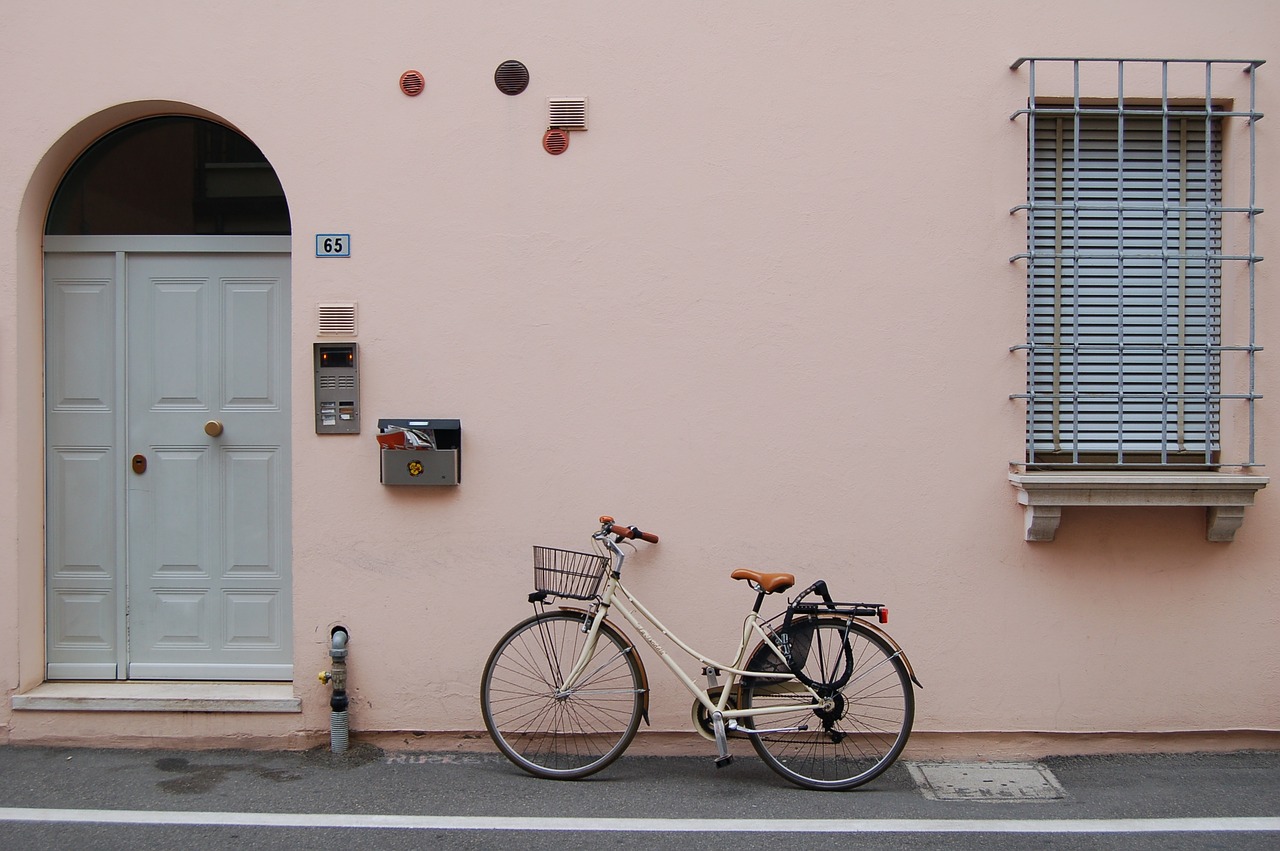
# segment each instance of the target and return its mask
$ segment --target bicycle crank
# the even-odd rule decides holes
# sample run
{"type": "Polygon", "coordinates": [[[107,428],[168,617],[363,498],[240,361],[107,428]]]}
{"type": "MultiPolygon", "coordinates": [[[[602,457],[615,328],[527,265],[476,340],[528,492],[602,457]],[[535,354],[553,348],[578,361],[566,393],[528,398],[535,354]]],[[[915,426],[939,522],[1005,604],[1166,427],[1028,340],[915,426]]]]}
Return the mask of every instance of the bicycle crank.
{"type": "Polygon", "coordinates": [[[728,749],[725,721],[720,711],[715,711],[712,716],[715,738],[718,754],[715,762],[716,768],[723,768],[732,763],[733,758],[728,749]]]}
{"type": "MultiPolygon", "coordinates": [[[[710,711],[704,705],[700,700],[694,700],[691,710],[691,714],[695,731],[709,741],[715,742],[715,730],[710,711]]],[[[723,686],[708,689],[708,696],[713,703],[718,703],[723,686]]],[[[736,726],[730,721],[726,726],[726,735],[731,738],[737,735],[742,735],[741,731],[735,732],[736,726]]],[[[736,700],[732,695],[727,702],[726,709],[732,710],[737,708],[736,700]]]]}

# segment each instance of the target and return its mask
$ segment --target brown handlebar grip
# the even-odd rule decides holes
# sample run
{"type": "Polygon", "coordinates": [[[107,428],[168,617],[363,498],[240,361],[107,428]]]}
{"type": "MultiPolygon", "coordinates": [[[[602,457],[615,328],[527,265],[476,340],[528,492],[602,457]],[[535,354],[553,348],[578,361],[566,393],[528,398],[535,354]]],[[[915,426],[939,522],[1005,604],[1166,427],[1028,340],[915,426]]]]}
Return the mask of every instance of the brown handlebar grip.
{"type": "Polygon", "coordinates": [[[639,538],[650,543],[656,543],[660,540],[656,534],[644,532],[634,527],[627,527],[615,524],[609,527],[609,531],[624,538],[631,539],[639,538]]]}

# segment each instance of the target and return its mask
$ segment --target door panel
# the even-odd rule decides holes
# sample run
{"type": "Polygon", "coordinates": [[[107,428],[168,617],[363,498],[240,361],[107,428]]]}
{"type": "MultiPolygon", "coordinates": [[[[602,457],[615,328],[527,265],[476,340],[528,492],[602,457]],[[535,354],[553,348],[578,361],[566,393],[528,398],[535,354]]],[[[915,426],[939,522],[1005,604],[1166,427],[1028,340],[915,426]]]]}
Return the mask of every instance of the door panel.
{"type": "Polygon", "coordinates": [[[292,677],[289,547],[289,257],[281,254],[120,252],[115,254],[47,254],[47,337],[49,678],[235,679],[286,680],[292,677]],[[146,469],[137,473],[130,459],[143,455],[146,469]]]}
{"type": "MultiPolygon", "coordinates": [[[[133,280],[134,275],[147,273],[137,267],[150,267],[156,258],[133,258],[129,264],[130,283],[129,300],[130,357],[128,374],[130,398],[144,404],[143,410],[208,410],[211,400],[207,365],[209,356],[207,333],[209,302],[216,296],[215,285],[207,280],[154,278],[143,282],[133,280]]],[[[164,258],[165,269],[174,261],[164,258]]]]}
{"type": "Polygon", "coordinates": [[[278,283],[249,280],[225,281],[224,288],[221,356],[223,360],[222,405],[239,409],[274,408],[286,403],[280,397],[280,389],[276,384],[280,376],[271,370],[262,368],[262,364],[270,363],[285,347],[280,335],[288,329],[281,325],[278,283]]]}
{"type": "Polygon", "coordinates": [[[147,483],[131,491],[128,505],[130,630],[128,675],[132,678],[190,678],[197,667],[201,678],[282,679],[291,678],[290,608],[287,581],[287,516],[288,422],[287,412],[288,258],[227,255],[132,255],[128,266],[129,450],[148,455],[147,483]],[[148,352],[147,358],[133,358],[134,350],[148,352]]]}
{"type": "Polygon", "coordinates": [[[124,539],[115,509],[122,485],[121,454],[116,444],[121,417],[117,363],[121,354],[116,333],[120,303],[115,255],[107,253],[48,256],[46,264],[46,520],[47,658],[49,678],[115,679],[121,669],[124,623],[118,569],[124,539]]]}

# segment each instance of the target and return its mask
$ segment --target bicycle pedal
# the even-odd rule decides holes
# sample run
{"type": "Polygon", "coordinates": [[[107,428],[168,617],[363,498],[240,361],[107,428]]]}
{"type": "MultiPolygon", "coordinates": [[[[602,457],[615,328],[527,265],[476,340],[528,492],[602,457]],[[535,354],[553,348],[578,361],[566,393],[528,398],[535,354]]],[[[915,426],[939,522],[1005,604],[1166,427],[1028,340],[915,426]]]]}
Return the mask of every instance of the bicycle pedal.
{"type": "Polygon", "coordinates": [[[714,762],[717,769],[720,769],[728,766],[733,763],[733,755],[726,755],[724,756],[715,758],[714,762]]]}

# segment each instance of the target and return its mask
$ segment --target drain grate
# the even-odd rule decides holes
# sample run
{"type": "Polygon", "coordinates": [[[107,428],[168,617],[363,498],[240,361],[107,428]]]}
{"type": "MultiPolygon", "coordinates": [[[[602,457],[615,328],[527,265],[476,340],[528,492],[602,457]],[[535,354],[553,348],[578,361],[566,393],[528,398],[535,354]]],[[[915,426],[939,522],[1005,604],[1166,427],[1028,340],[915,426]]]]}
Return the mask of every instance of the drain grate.
{"type": "Polygon", "coordinates": [[[1058,800],[1066,797],[1065,791],[1048,768],[1040,763],[910,763],[907,767],[923,794],[931,800],[950,801],[1035,801],[1058,800]]]}

